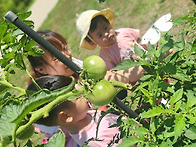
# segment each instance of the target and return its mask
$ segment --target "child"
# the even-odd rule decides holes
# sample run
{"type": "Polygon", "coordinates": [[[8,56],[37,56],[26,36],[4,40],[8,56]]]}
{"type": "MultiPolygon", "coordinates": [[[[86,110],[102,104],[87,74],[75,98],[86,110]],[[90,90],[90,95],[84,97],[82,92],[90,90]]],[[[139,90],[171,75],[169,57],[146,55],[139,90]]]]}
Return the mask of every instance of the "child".
{"type": "MultiPolygon", "coordinates": [[[[49,116],[45,118],[41,118],[35,123],[47,126],[59,126],[62,128],[67,130],[72,138],[76,141],[78,145],[83,146],[86,141],[93,138],[95,139],[96,135],[96,130],[98,121],[100,116],[101,116],[100,111],[95,115],[95,110],[89,110],[90,106],[88,100],[82,97],[79,98],[74,100],[68,101],[67,100],[63,102],[50,111],[49,116]]],[[[99,128],[97,139],[102,140],[100,141],[90,141],[88,145],[91,147],[98,147],[102,146],[105,147],[115,138],[112,138],[116,135],[115,139],[117,139],[117,136],[120,137],[120,131],[115,127],[109,128],[109,125],[110,126],[117,123],[117,120],[118,116],[114,114],[106,114],[108,115],[104,116],[100,123],[99,128]]],[[[70,84],[70,79],[71,78],[58,75],[56,76],[44,76],[40,78],[39,77],[36,81],[41,88],[46,88],[55,90],[68,85],[70,84]],[[50,87],[46,86],[50,84],[50,87]]],[[[35,91],[36,89],[33,83],[32,83],[28,86],[27,90],[33,90],[35,91]]],[[[122,142],[119,139],[118,143],[114,143],[113,146],[116,146],[122,142]]]]}
{"type": "Polygon", "coordinates": [[[112,27],[115,17],[114,13],[109,9],[105,9],[101,11],[93,10],[88,10],[81,13],[76,23],[76,26],[79,33],[82,37],[80,44],[80,47],[83,48],[91,50],[95,49],[97,45],[101,47],[100,54],[99,54],[102,59],[106,62],[107,68],[109,70],[111,69],[121,62],[122,60],[127,59],[133,59],[137,57],[134,53],[134,46],[135,44],[139,46],[140,48],[144,49],[138,42],[140,41],[139,34],[139,30],[137,29],[125,28],[121,28],[115,31],[112,27]]]}
{"type": "MultiPolygon", "coordinates": [[[[127,28],[121,28],[117,30],[113,30],[112,27],[115,17],[114,13],[109,9],[105,9],[101,11],[93,10],[89,10],[82,12],[79,16],[77,20],[76,25],[78,32],[81,37],[80,47],[86,49],[91,50],[95,49],[97,45],[101,47],[99,55],[105,62],[107,66],[107,70],[111,69],[117,65],[123,60],[128,59],[132,59],[137,58],[137,56],[134,52],[134,45],[136,45],[141,48],[145,51],[147,50],[147,44],[143,45],[139,44],[140,40],[139,35],[139,30],[135,29],[127,28]]],[[[138,80],[141,76],[136,76],[141,73],[140,72],[140,67],[138,67],[138,72],[134,72],[129,76],[136,77],[135,79],[131,79],[133,83],[138,80]]],[[[168,55],[167,53],[166,56],[168,55]]]]}

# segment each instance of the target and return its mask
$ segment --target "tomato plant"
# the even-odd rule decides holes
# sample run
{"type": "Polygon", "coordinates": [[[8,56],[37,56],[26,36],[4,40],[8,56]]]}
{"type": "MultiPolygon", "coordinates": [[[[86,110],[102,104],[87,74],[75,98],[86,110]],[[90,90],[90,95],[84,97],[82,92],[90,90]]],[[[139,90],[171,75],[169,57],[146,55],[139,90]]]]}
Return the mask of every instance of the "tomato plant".
{"type": "MultiPolygon", "coordinates": [[[[119,111],[123,114],[119,115],[128,119],[118,119],[116,126],[120,127],[122,143],[118,147],[131,146],[135,144],[138,146],[172,146],[176,147],[189,146],[196,146],[196,136],[196,80],[195,76],[196,66],[196,40],[190,41],[186,41],[182,36],[180,40],[175,41],[173,36],[168,34],[162,38],[156,47],[149,44],[148,52],[143,54],[141,58],[134,61],[129,60],[125,60],[118,65],[115,70],[122,70],[130,68],[134,66],[142,66],[145,70],[144,76],[138,81],[139,84],[128,89],[131,90],[131,95],[126,100],[126,106],[132,109],[132,102],[136,103],[136,109],[140,109],[139,114],[140,118],[149,119],[149,126],[145,126],[136,119],[130,118],[125,112],[119,111]],[[162,58],[162,53],[174,47],[177,51],[166,58],[162,58]],[[147,109],[141,109],[140,106],[146,102],[151,106],[147,109]],[[166,99],[166,104],[161,103],[157,104],[155,102],[161,98],[166,99]],[[167,78],[171,79],[170,85],[163,81],[167,78]],[[149,58],[149,63],[144,59],[149,58]]],[[[25,71],[29,74],[23,59],[27,54],[34,54],[39,53],[33,47],[36,42],[27,42],[26,35],[16,28],[6,22],[0,24],[0,35],[2,46],[1,45],[3,57],[0,64],[4,72],[4,79],[0,79],[0,93],[4,95],[0,98],[0,146],[6,146],[11,143],[16,147],[21,146],[21,143],[16,142],[16,136],[24,135],[27,137],[25,133],[31,133],[28,130],[35,121],[41,117],[48,115],[52,107],[69,98],[72,99],[75,95],[79,96],[84,94],[84,90],[86,90],[89,101],[99,106],[110,103],[114,98],[116,91],[113,85],[116,87],[120,86],[101,79],[105,76],[106,69],[105,66],[99,58],[94,56],[88,57],[84,63],[84,68],[87,74],[84,78],[95,79],[90,82],[83,80],[86,84],[80,89],[73,92],[69,92],[74,86],[70,86],[67,90],[63,89],[56,91],[52,91],[41,90],[30,97],[26,99],[25,95],[31,95],[25,89],[15,86],[8,82],[8,76],[17,67],[25,71]],[[28,114],[32,114],[27,124],[18,128],[19,124],[28,114]],[[33,111],[36,108],[45,103],[49,103],[51,107],[46,107],[33,111]],[[18,96],[7,91],[12,88],[20,92],[18,96]],[[21,33],[24,37],[20,37],[21,33]],[[56,102],[51,100],[56,99],[56,102]],[[91,58],[93,62],[89,59],[91,58]]],[[[191,21],[191,25],[184,25],[191,27],[195,24],[195,17],[186,16],[179,18],[176,24],[184,20],[191,21]]],[[[55,144],[60,142],[64,147],[65,140],[64,133],[61,138],[57,137],[51,142],[52,146],[59,146],[55,144]]],[[[140,53],[139,49],[135,48],[138,53],[140,53]]],[[[27,146],[32,146],[29,141],[27,146]]]]}
{"type": "Polygon", "coordinates": [[[85,71],[86,69],[87,73],[87,78],[92,79],[94,79],[96,81],[103,79],[107,71],[107,68],[105,62],[98,56],[92,55],[94,56],[90,56],[86,58],[83,62],[83,67],[85,71]]]}
{"type": "Polygon", "coordinates": [[[109,103],[114,99],[115,95],[115,90],[114,86],[108,81],[106,80],[102,80],[98,82],[97,82],[95,86],[93,88],[92,92],[89,92],[87,98],[88,96],[89,101],[95,105],[100,106],[101,106],[105,105],[109,103]]]}

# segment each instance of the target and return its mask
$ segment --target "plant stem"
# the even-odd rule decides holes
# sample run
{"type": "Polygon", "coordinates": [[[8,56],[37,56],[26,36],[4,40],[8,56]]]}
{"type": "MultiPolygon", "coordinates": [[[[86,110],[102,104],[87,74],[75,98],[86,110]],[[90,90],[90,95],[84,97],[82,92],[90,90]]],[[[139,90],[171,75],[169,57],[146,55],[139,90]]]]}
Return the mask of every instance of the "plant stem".
{"type": "Polygon", "coordinates": [[[25,89],[18,87],[15,86],[5,80],[1,81],[0,80],[0,84],[1,84],[14,89],[19,91],[23,94],[27,94],[26,93],[25,89]]]}
{"type": "Polygon", "coordinates": [[[38,90],[41,90],[40,86],[36,83],[34,79],[31,75],[27,69],[25,69],[26,72],[34,84],[38,90]]]}
{"type": "Polygon", "coordinates": [[[111,82],[113,86],[116,87],[120,87],[128,90],[132,88],[133,87],[129,84],[126,84],[118,81],[112,80],[110,80],[110,84],[111,82]]]}

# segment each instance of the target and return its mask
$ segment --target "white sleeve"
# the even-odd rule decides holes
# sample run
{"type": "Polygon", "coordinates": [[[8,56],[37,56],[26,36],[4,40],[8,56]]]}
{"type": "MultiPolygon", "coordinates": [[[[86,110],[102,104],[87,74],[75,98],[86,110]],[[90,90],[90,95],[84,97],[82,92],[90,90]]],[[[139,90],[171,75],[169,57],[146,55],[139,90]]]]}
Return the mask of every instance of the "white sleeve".
{"type": "Polygon", "coordinates": [[[60,126],[53,126],[51,127],[47,126],[34,123],[34,125],[38,128],[43,132],[50,135],[53,134],[54,134],[58,131],[59,127],[60,126]]]}
{"type": "Polygon", "coordinates": [[[72,61],[81,68],[83,67],[83,61],[75,58],[73,57],[72,56],[72,61]]]}

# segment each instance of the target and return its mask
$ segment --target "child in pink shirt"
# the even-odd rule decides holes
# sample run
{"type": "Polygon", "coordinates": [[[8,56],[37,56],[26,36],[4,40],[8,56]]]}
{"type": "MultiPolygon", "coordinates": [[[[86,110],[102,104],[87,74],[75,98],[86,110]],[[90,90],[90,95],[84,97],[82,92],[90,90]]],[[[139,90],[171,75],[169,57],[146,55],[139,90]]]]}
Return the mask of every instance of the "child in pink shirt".
{"type": "MultiPolygon", "coordinates": [[[[108,71],[117,65],[122,61],[126,59],[131,59],[133,60],[138,57],[134,52],[134,46],[136,45],[142,49],[142,50],[147,51],[147,44],[142,44],[144,45],[139,44],[140,40],[139,35],[139,31],[138,29],[126,28],[121,28],[115,31],[112,27],[115,17],[114,13],[109,9],[105,9],[100,11],[94,10],[89,10],[82,12],[79,16],[77,20],[76,25],[78,32],[81,37],[80,48],[84,48],[90,50],[94,50],[97,46],[101,47],[99,55],[105,62],[107,66],[108,71]]],[[[135,77],[140,72],[136,72],[131,75],[128,75],[135,77]]],[[[164,56],[166,56],[172,52],[174,51],[172,50],[165,54],[164,56]]],[[[131,82],[137,81],[139,79],[135,79],[131,82]]]]}
{"type": "MultiPolygon", "coordinates": [[[[120,131],[118,127],[114,127],[110,128],[109,127],[117,123],[118,115],[112,114],[108,114],[103,117],[99,125],[97,138],[96,137],[96,132],[99,118],[101,117],[100,111],[96,112],[95,110],[90,110],[91,105],[87,99],[82,97],[69,101],[67,100],[58,105],[50,111],[49,116],[44,118],[41,118],[35,122],[38,126],[42,125],[51,127],[54,126],[60,126],[60,127],[68,138],[66,138],[66,147],[83,146],[85,142],[92,138],[101,140],[102,141],[96,141],[94,140],[89,142],[88,145],[91,147],[101,147],[99,146],[107,147],[113,140],[116,134],[115,140],[118,142],[112,144],[112,146],[116,146],[122,142],[122,140],[120,140],[116,137],[120,137],[120,131]]],[[[53,90],[61,88],[70,84],[70,78],[64,76],[58,75],[54,76],[44,76],[35,80],[41,89],[46,87],[53,90]],[[55,80],[54,80],[50,77],[55,77],[55,80]],[[47,87],[46,85],[50,85],[52,87],[47,87]]],[[[27,89],[35,91],[36,87],[32,82],[27,89]]]]}
{"type": "MultiPolygon", "coordinates": [[[[137,56],[134,52],[134,46],[135,44],[141,48],[146,51],[139,43],[140,40],[139,35],[139,31],[138,29],[126,28],[121,28],[115,31],[112,27],[115,17],[114,13],[109,9],[105,9],[101,11],[93,10],[89,10],[85,11],[80,14],[76,23],[76,25],[78,32],[81,35],[82,39],[81,37],[80,47],[83,48],[90,50],[94,50],[97,46],[97,45],[101,47],[99,55],[105,62],[108,70],[112,69],[114,67],[119,64],[122,60],[127,59],[132,59],[137,58],[137,56]]],[[[146,48],[148,46],[144,45],[142,45],[146,48]]]]}

